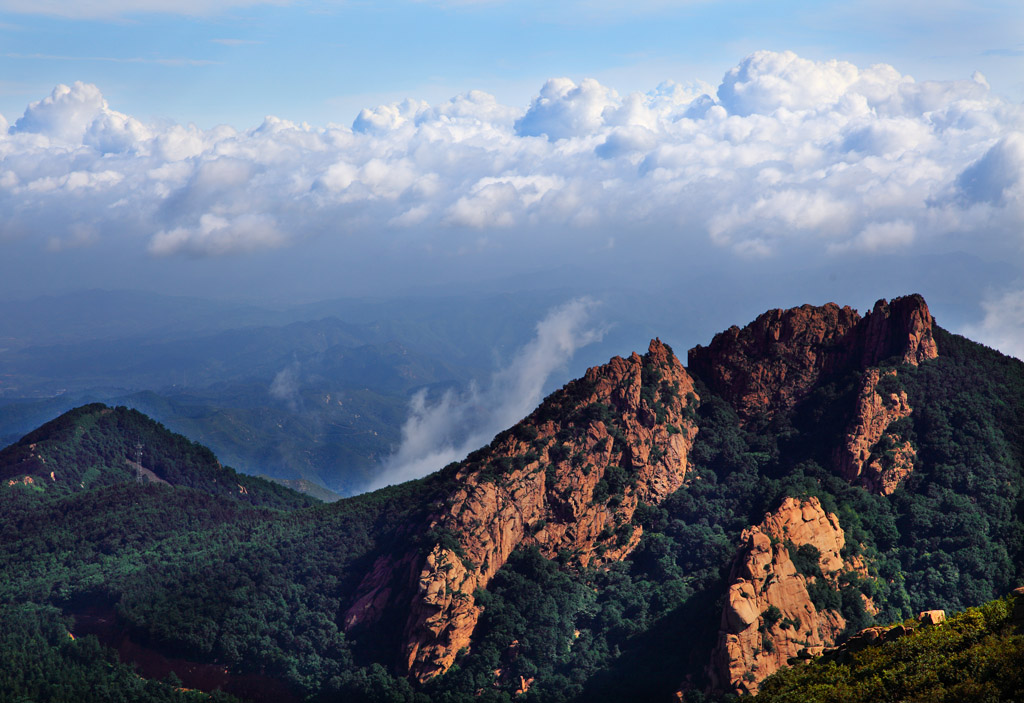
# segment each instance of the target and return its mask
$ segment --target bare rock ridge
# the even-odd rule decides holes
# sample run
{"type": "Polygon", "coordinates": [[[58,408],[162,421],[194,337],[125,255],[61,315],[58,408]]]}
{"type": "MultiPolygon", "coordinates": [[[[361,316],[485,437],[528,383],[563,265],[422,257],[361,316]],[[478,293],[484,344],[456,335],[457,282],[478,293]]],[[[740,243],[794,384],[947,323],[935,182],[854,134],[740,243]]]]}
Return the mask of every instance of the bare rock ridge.
{"type": "Polygon", "coordinates": [[[853,418],[841,446],[837,449],[836,460],[839,474],[851,482],[864,486],[868,491],[889,496],[913,469],[916,450],[909,441],[893,430],[894,423],[912,413],[905,391],[885,393],[879,391],[880,381],[887,377],[897,377],[897,369],[890,369],[884,372],[872,367],[862,377],[853,418]]]}
{"type": "Polygon", "coordinates": [[[385,611],[396,607],[407,613],[397,667],[416,680],[425,681],[449,669],[460,649],[467,647],[481,611],[472,594],[485,586],[517,547],[535,545],[548,558],[568,551],[581,565],[623,559],[639,543],[641,528],[630,523],[639,501],[658,503],[682,485],[688,468],[687,457],[697,431],[694,411],[698,400],[690,377],[668,346],[655,339],[644,356],[616,357],[551,396],[529,417],[451,469],[452,490],[434,512],[423,532],[431,537],[426,546],[380,558],[363,580],[344,618],[346,630],[354,633],[378,623],[385,611]]]}
{"type": "Polygon", "coordinates": [[[769,417],[798,403],[824,378],[853,369],[866,369],[894,356],[899,356],[904,363],[916,364],[938,355],[933,333],[934,321],[923,298],[917,294],[887,301],[880,299],[863,319],[853,308],[830,303],[819,307],[807,305],[786,310],[768,310],[742,329],[734,326],[716,335],[707,347],[697,346],[688,352],[688,370],[733,405],[742,420],[747,421],[760,416],[769,417]]]}
{"type": "Polygon", "coordinates": [[[709,671],[714,689],[740,694],[756,694],[760,682],[786,665],[790,658],[821,654],[845,628],[846,622],[837,611],[816,609],[807,586],[815,577],[799,573],[789,551],[808,544],[817,551],[821,576],[834,585],[845,570],[866,574],[864,565],[857,556],[845,561],[841,555],[846,540],[836,515],[824,511],[818,498],[803,499],[787,498],[777,510],[766,515],[762,524],[745,529],[741,536],[742,545],[733,562],[721,622],[718,644],[712,653],[709,671]]]}

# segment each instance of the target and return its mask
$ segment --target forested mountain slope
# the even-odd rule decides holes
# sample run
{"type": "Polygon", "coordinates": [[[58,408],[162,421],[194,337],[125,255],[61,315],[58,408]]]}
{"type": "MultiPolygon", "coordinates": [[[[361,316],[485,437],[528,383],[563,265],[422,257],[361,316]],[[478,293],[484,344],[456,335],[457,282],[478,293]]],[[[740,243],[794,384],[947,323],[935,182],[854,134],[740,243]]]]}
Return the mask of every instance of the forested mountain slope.
{"type": "Polygon", "coordinates": [[[962,701],[1017,701],[1024,690],[1024,669],[1019,665],[1024,659],[1024,593],[1018,588],[1012,596],[971,608],[934,626],[922,624],[914,620],[888,627],[872,628],[819,660],[779,672],[764,683],[757,699],[763,703],[785,703],[798,700],[804,703],[865,703],[909,701],[956,703],[962,701]]]}
{"type": "Polygon", "coordinates": [[[135,480],[140,483],[161,483],[192,488],[214,495],[229,497],[254,505],[282,508],[307,507],[317,501],[270,481],[241,474],[221,465],[210,450],[168,430],[139,412],[122,407],[110,408],[102,404],[92,404],[69,411],[0,451],[0,480],[10,486],[18,482],[37,491],[63,494],[135,480]]]}
{"type": "MultiPolygon", "coordinates": [[[[275,682],[296,700],[488,701],[699,700],[758,690],[767,676],[795,658],[813,657],[871,624],[901,621],[933,607],[955,612],[1002,596],[1024,580],[1024,364],[940,329],[918,295],[877,304],[867,316],[833,305],[767,312],[745,328],[733,328],[691,352],[689,370],[657,339],[646,354],[614,359],[550,396],[536,411],[477,452],[427,478],[329,505],[254,504],[241,492],[137,482],[123,460],[134,439],[91,439],[88,428],[62,444],[86,453],[77,490],[60,491],[35,453],[55,463],[40,436],[30,436],[2,454],[10,467],[0,488],[0,601],[5,615],[47,641],[52,661],[85,661],[77,670],[86,681],[108,656],[96,645],[83,660],[53,633],[92,631],[136,662],[159,655],[183,668],[218,667],[225,676],[217,685],[244,698],[270,700],[271,685],[253,688],[254,676],[275,682]],[[120,447],[108,458],[92,444],[120,447]]],[[[115,412],[81,411],[116,436],[115,412]]],[[[207,465],[193,459],[180,462],[208,485],[207,465]]],[[[18,684],[22,689],[48,679],[42,670],[18,684]]],[[[151,690],[134,699],[158,700],[151,690]]]]}

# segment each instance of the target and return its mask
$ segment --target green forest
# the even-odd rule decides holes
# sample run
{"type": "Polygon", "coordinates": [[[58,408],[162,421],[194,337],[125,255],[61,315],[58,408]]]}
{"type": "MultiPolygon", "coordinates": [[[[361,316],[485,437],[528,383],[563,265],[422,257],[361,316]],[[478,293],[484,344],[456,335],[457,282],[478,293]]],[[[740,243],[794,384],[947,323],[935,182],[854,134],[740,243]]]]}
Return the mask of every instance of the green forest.
{"type": "Polygon", "coordinates": [[[1024,658],[1024,596],[1002,598],[964,611],[936,626],[918,627],[912,620],[904,624],[912,634],[841,656],[825,656],[818,660],[778,672],[763,683],[757,699],[766,703],[781,703],[798,700],[808,703],[897,703],[901,701],[925,701],[937,703],[1016,701],[1024,689],[1024,672],[1020,665],[1024,658]]]}
{"type": "Polygon", "coordinates": [[[1002,700],[1021,683],[1018,674],[994,675],[1000,663],[1021,660],[1021,639],[1010,620],[1011,601],[1000,599],[1024,579],[1024,364],[937,328],[938,359],[904,367],[884,382],[906,393],[913,412],[896,429],[918,449],[913,474],[890,496],[873,495],[836,475],[831,462],[860,381],[857,373],[829,379],[790,412],[743,426],[730,406],[697,380],[699,427],[686,485],[659,505],[640,505],[633,522],[644,530],[640,544],[627,560],[602,568],[583,568],[569,559],[546,560],[536,549],[518,549],[477,600],[484,609],[470,647],[447,673],[417,687],[397,675],[388,654],[403,622],[385,620],[373,631],[349,638],[339,624],[361,578],[381,555],[397,553],[418,539],[416,528],[451,487],[455,466],[420,480],[331,504],[320,504],[288,489],[221,467],[212,453],[133,411],[88,405],[50,422],[0,454],[0,701],[126,700],[141,701],[212,700],[184,689],[179,680],[138,678],[96,635],[78,635],[80,624],[99,614],[137,645],[171,657],[218,665],[234,675],[262,675],[281,681],[296,701],[515,701],[535,702],[667,700],[682,686],[690,703],[709,701],[705,666],[717,634],[726,579],[744,527],[758,523],[786,497],[817,496],[845,529],[848,551],[864,556],[871,577],[845,580],[833,589],[820,580],[812,595],[817,605],[841,611],[850,634],[870,625],[901,622],[928,608],[964,613],[935,628],[843,663],[805,665],[765,682],[763,697],[814,701],[904,700],[848,696],[850,690],[874,690],[931,656],[943,660],[936,681],[908,681],[906,698],[939,702],[979,690],[979,700],[1002,700]],[[141,464],[168,483],[139,482],[131,465],[143,444],[141,464]],[[872,597],[880,612],[866,613],[860,593],[872,597]]]}

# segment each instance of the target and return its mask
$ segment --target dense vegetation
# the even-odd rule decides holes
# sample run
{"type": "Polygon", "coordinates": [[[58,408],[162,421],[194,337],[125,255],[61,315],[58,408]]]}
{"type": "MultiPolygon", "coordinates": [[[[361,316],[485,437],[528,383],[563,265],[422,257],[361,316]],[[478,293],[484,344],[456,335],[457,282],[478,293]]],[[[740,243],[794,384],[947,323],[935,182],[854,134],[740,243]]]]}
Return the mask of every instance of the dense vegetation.
{"type": "Polygon", "coordinates": [[[89,636],[75,638],[70,634],[71,618],[63,617],[56,608],[29,605],[0,608],[0,662],[0,703],[39,703],[51,701],[73,701],[81,703],[231,703],[237,699],[221,692],[210,694],[183,690],[180,681],[170,676],[165,682],[138,677],[132,667],[122,664],[113,651],[101,645],[95,637],[89,636]]]}
{"type": "Polygon", "coordinates": [[[139,412],[124,407],[110,408],[98,403],[74,409],[49,422],[0,452],[0,480],[22,480],[26,476],[32,480],[27,485],[36,490],[65,494],[89,488],[119,484],[136,479],[137,471],[132,462],[140,464],[157,478],[173,485],[198,489],[205,493],[231,498],[254,505],[281,508],[297,508],[312,505],[315,501],[273,482],[239,473],[221,465],[209,449],[167,429],[139,412]]]}
{"type": "MultiPolygon", "coordinates": [[[[819,583],[812,595],[818,605],[840,609],[851,633],[874,622],[898,622],[925,608],[958,611],[998,597],[1024,580],[1024,364],[939,330],[940,357],[917,368],[902,366],[888,383],[907,392],[913,414],[898,429],[918,450],[914,474],[890,497],[874,496],[834,475],[833,455],[858,386],[856,374],[831,379],[792,412],[743,428],[729,405],[699,384],[698,433],[686,486],[659,506],[640,506],[633,520],[645,533],[631,559],[606,569],[579,569],[569,559],[549,561],[530,549],[516,552],[478,600],[485,608],[471,647],[448,673],[420,688],[392,675],[390,654],[402,622],[387,622],[353,640],[339,626],[358,581],[380,555],[406,548],[433,502],[449,489],[450,472],[335,504],[312,506],[292,491],[223,469],[206,449],[154,427],[139,413],[91,406],[50,423],[0,454],[0,614],[8,630],[30,634],[2,639],[1,661],[19,662],[32,650],[14,641],[36,642],[50,663],[3,682],[14,699],[46,700],[37,687],[63,680],[74,691],[107,672],[113,682],[127,669],[89,637],[67,646],[71,617],[99,607],[140,645],[199,662],[217,662],[237,673],[263,673],[285,682],[296,696],[326,701],[579,701],[665,698],[686,682],[691,700],[703,700],[704,668],[717,631],[724,581],[742,529],[759,521],[786,496],[818,496],[845,528],[849,551],[862,553],[873,572],[869,579],[846,579],[836,590],[819,583]],[[137,483],[128,463],[143,436],[145,466],[176,486],[137,483]],[[876,617],[864,611],[861,593],[868,594],[881,609],[876,617]],[[5,484],[26,474],[42,478],[34,485],[5,484]],[[67,489],[48,477],[51,470],[70,477],[67,489]],[[66,680],[45,673],[53,667],[68,672],[66,680]]],[[[125,700],[163,700],[174,688],[142,682],[125,700]]],[[[981,616],[1002,647],[1019,646],[990,615],[1005,606],[992,605],[981,616]]],[[[799,568],[813,571],[813,555],[793,551],[799,568]]],[[[857,678],[832,667],[827,675],[846,686],[857,678]]],[[[994,662],[1004,655],[985,651],[976,656],[994,662]]],[[[560,411],[549,401],[542,412],[560,411]]]]}
{"type": "MultiPolygon", "coordinates": [[[[797,700],[807,703],[897,703],[903,701],[916,701],[922,703],[958,703],[965,701],[988,703],[1018,701],[1024,689],[1024,670],[1020,665],[1024,660],[1024,622],[1013,617],[1014,598],[1003,598],[965,611],[936,626],[917,628],[913,633],[896,640],[850,653],[840,661],[830,657],[776,673],[762,684],[757,700],[763,703],[786,703],[797,700]]],[[[1024,615],[1023,602],[1016,607],[1024,615]]]]}
{"type": "Polygon", "coordinates": [[[0,608],[29,603],[52,604],[73,615],[105,609],[142,645],[196,661],[222,662],[236,672],[264,672],[280,678],[300,692],[312,692],[353,666],[351,645],[337,627],[338,611],[373,555],[404,537],[398,528],[427,507],[419,501],[432,490],[422,482],[407,484],[334,505],[289,513],[257,507],[192,489],[131,481],[64,496],[38,493],[18,485],[0,494],[0,565],[0,608]]]}
{"type": "Polygon", "coordinates": [[[537,682],[521,700],[613,700],[666,697],[687,678],[694,687],[691,698],[700,699],[707,653],[715,641],[723,583],[742,528],[757,523],[786,496],[818,496],[827,510],[836,513],[847,534],[847,550],[863,553],[872,568],[872,579],[845,578],[834,591],[819,579],[810,593],[818,606],[837,609],[846,617],[848,635],[872,624],[904,620],[922,610],[937,608],[953,612],[994,599],[1024,581],[1024,500],[1024,364],[940,329],[937,333],[941,356],[916,368],[900,365],[894,383],[907,392],[914,412],[901,426],[919,451],[913,476],[889,498],[870,494],[833,474],[833,456],[859,383],[856,375],[832,379],[793,412],[742,430],[732,408],[700,386],[699,433],[691,457],[695,468],[688,485],[659,506],[640,509],[634,520],[645,528],[641,544],[628,562],[601,572],[580,572],[524,554],[510,561],[488,590],[476,647],[450,673],[433,683],[434,691],[458,691],[467,702],[480,689],[495,699],[510,699],[523,677],[537,682]],[[864,610],[861,592],[873,598],[880,611],[874,617],[864,610]],[[531,636],[549,643],[550,651],[529,647],[531,636]],[[504,670],[495,687],[493,670],[504,670]]]}

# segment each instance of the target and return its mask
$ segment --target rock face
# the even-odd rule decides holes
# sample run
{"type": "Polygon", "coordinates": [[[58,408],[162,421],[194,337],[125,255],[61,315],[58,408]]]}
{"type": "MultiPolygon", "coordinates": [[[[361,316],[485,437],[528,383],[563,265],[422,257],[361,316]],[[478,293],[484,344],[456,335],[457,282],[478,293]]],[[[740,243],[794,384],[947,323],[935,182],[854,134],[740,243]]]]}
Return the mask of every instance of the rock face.
{"type": "Polygon", "coordinates": [[[735,326],[715,336],[709,346],[690,349],[688,356],[688,369],[732,404],[743,421],[765,417],[790,408],[807,396],[818,382],[834,374],[875,365],[896,355],[905,363],[915,364],[938,355],[933,333],[934,321],[922,296],[912,295],[888,301],[879,300],[871,312],[861,318],[856,310],[831,303],[818,307],[807,305],[786,310],[769,310],[742,329],[735,326]]]}
{"type": "Polygon", "coordinates": [[[861,485],[871,492],[888,495],[895,491],[899,484],[913,469],[916,452],[910,441],[891,430],[893,423],[912,414],[905,391],[880,393],[878,387],[881,379],[898,376],[894,368],[883,373],[878,368],[867,369],[862,378],[853,419],[845,436],[843,445],[837,449],[836,461],[839,474],[850,481],[861,485]]]}
{"type": "Polygon", "coordinates": [[[688,352],[688,368],[732,404],[743,420],[791,407],[806,394],[821,377],[846,361],[851,338],[861,318],[855,310],[830,303],[820,307],[807,305],[787,310],[768,310],[743,329],[734,326],[716,335],[708,347],[697,346],[688,352]]]}
{"type": "Polygon", "coordinates": [[[860,334],[862,335],[861,367],[868,367],[893,356],[901,356],[904,363],[916,365],[928,359],[937,358],[938,351],[933,332],[934,321],[923,298],[918,294],[895,299],[890,303],[880,299],[869,314],[864,317],[860,334]]]}
{"type": "Polygon", "coordinates": [[[490,446],[473,454],[452,470],[452,490],[422,530],[429,538],[425,548],[381,558],[363,580],[343,622],[349,632],[373,626],[385,612],[397,607],[407,613],[397,668],[422,682],[449,669],[460,649],[468,646],[480,612],[472,594],[485,586],[517,547],[534,545],[549,558],[568,552],[582,564],[621,559],[634,549],[640,538],[640,528],[630,523],[639,501],[656,504],[682,485],[687,469],[687,456],[696,433],[694,410],[698,401],[691,378],[667,346],[655,339],[644,357],[634,353],[629,359],[616,357],[550,397],[518,426],[497,436],[490,446]]]}
{"type": "Polygon", "coordinates": [[[798,572],[790,554],[789,546],[812,545],[820,555],[818,565],[824,578],[834,585],[843,571],[866,572],[859,558],[844,562],[841,552],[845,544],[845,536],[835,515],[824,511],[816,497],[802,501],[788,497],[775,512],[768,514],[760,525],[749,528],[741,534],[742,546],[733,563],[721,623],[718,644],[713,652],[709,671],[714,689],[741,694],[756,694],[760,682],[786,665],[790,658],[821,654],[845,628],[846,622],[840,614],[831,610],[817,610],[808,593],[809,578],[798,572]]]}

